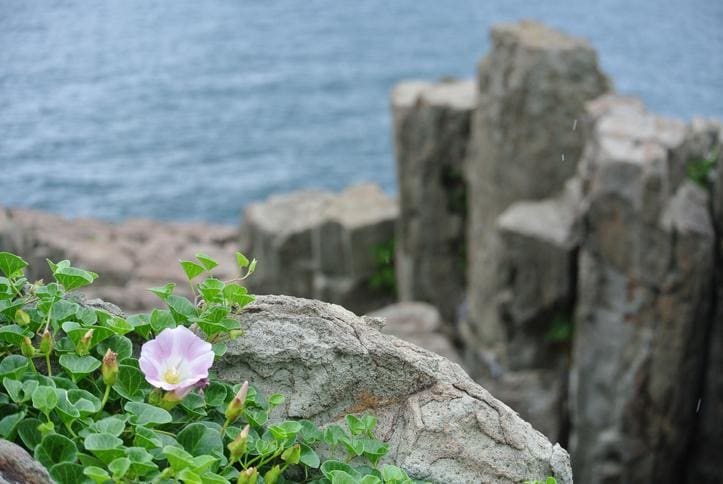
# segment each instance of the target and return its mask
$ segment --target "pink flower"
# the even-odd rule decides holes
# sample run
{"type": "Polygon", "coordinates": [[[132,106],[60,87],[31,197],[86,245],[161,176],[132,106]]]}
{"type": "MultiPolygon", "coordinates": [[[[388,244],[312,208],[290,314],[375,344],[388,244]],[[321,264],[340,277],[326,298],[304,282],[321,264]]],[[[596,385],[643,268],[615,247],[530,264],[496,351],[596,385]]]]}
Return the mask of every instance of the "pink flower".
{"type": "Polygon", "coordinates": [[[139,361],[139,365],[147,380],[152,386],[172,392],[181,398],[194,388],[201,387],[207,382],[208,372],[213,363],[214,357],[211,344],[204,341],[183,325],[172,329],[165,329],[154,339],[143,344],[139,361]]]}

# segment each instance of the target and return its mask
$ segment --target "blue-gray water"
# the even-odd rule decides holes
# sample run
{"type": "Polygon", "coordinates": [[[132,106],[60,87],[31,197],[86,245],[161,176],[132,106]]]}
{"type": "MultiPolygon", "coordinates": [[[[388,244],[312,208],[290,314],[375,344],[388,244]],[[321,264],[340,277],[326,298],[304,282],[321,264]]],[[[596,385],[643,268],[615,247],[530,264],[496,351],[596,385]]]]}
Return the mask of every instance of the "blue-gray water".
{"type": "Polygon", "coordinates": [[[138,216],[183,220],[235,222],[242,207],[250,201],[301,187],[339,188],[369,179],[394,192],[395,177],[391,146],[388,93],[395,83],[406,78],[472,77],[478,60],[489,47],[488,32],[490,24],[532,17],[587,38],[597,47],[603,67],[613,78],[619,91],[640,96],[652,110],[684,118],[700,115],[723,117],[723,0],[474,1],[367,0],[359,1],[144,0],[92,1],[0,0],[0,205],[39,207],[72,216],[96,216],[115,220],[138,216]]]}

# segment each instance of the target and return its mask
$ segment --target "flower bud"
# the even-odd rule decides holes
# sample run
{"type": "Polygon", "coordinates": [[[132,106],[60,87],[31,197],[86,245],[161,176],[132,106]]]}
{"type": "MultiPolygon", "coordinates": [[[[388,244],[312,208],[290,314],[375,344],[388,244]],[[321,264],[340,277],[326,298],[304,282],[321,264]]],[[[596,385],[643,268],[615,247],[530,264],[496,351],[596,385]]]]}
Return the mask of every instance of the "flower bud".
{"type": "Polygon", "coordinates": [[[21,309],[17,309],[15,313],[15,321],[18,325],[23,326],[27,326],[30,322],[30,317],[27,312],[21,309]]]}
{"type": "Polygon", "coordinates": [[[300,446],[298,443],[293,446],[285,450],[281,455],[281,459],[289,464],[298,464],[300,460],[301,452],[300,446]]]}
{"type": "Polygon", "coordinates": [[[237,484],[256,484],[258,477],[258,472],[256,468],[250,467],[240,473],[238,477],[237,484]]]}
{"type": "Polygon", "coordinates": [[[32,342],[30,338],[26,336],[23,339],[20,346],[22,355],[28,358],[31,358],[35,356],[36,351],[32,344],[32,342]]]}
{"type": "Polygon", "coordinates": [[[228,450],[229,449],[232,462],[237,460],[245,453],[247,449],[248,437],[250,429],[249,425],[246,425],[244,428],[232,442],[227,445],[228,450]]]}
{"type": "Polygon", "coordinates": [[[43,333],[41,337],[41,342],[40,340],[39,348],[40,352],[44,355],[48,355],[52,352],[54,345],[52,336],[49,330],[47,328],[43,333]]]}
{"type": "Polygon", "coordinates": [[[76,346],[76,352],[81,356],[87,355],[89,353],[91,341],[93,336],[94,331],[91,327],[84,335],[80,340],[76,346]]]}
{"type": "Polygon", "coordinates": [[[117,359],[117,354],[110,349],[108,349],[103,358],[101,370],[103,381],[107,386],[111,386],[115,384],[119,371],[119,367],[117,359]]]}
{"type": "Polygon", "coordinates": [[[232,422],[236,420],[240,416],[243,411],[246,397],[248,393],[248,381],[245,381],[240,389],[236,395],[233,399],[228,405],[225,414],[227,421],[232,422]]]}
{"type": "Polygon", "coordinates": [[[267,472],[264,476],[264,484],[275,484],[278,480],[281,474],[281,469],[279,465],[275,465],[274,467],[267,472]]]}

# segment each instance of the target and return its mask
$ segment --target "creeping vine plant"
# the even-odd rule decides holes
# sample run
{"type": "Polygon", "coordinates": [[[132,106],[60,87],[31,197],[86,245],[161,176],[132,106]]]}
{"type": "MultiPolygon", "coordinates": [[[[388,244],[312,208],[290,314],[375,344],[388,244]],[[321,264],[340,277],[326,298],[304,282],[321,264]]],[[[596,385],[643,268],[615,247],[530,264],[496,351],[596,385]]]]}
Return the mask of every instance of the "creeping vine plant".
{"type": "Polygon", "coordinates": [[[180,261],[195,300],[174,294],[174,283],[151,289],[168,308],[123,318],[100,307],[84,304],[70,292],[92,283],[98,274],[70,266],[70,261],[49,262],[54,281],[30,283],[23,274],[28,263],[16,255],[0,251],[0,436],[26,448],[60,484],[154,482],[268,484],[294,482],[337,484],[414,483],[403,470],[391,465],[379,466],[389,447],[374,437],[375,417],[347,415],[345,428],[334,423],[321,429],[308,420],[274,421],[272,411],[286,399],[278,393],[265,398],[252,386],[219,381],[212,373],[179,394],[152,387],[138,365],[139,346],[167,330],[185,325],[210,344],[216,358],[224,354],[229,340],[241,336],[241,326],[234,316],[255,299],[239,283],[253,272],[256,264],[237,252],[237,263],[244,276],[234,281],[221,281],[211,275],[218,262],[201,253],[192,261],[180,261]],[[320,461],[319,450],[325,455],[341,454],[338,460],[320,461]]]}

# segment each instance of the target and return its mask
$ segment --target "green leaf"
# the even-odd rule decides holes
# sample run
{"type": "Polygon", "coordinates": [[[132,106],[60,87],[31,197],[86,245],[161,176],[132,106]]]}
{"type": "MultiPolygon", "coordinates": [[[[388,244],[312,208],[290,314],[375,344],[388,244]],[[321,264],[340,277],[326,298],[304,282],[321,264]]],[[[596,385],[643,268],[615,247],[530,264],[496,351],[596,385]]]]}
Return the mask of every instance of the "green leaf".
{"type": "Polygon", "coordinates": [[[120,362],[129,358],[132,356],[133,346],[131,340],[127,337],[115,334],[98,345],[96,349],[97,354],[102,358],[106,353],[109,348],[117,355],[117,360],[120,362]]]}
{"type": "Polygon", "coordinates": [[[168,297],[166,302],[176,323],[186,323],[189,319],[197,318],[198,313],[196,308],[191,301],[186,298],[181,296],[172,295],[168,297]]]}
{"type": "Polygon", "coordinates": [[[226,399],[228,395],[227,388],[225,384],[213,381],[209,385],[205,390],[204,395],[205,396],[206,404],[211,407],[215,407],[224,405],[226,403],[226,399]]]}
{"type": "Polygon", "coordinates": [[[177,474],[177,478],[186,484],[204,484],[200,476],[199,476],[194,472],[187,468],[185,468],[177,474]]]}
{"type": "Polygon", "coordinates": [[[32,402],[34,407],[47,415],[55,408],[58,403],[58,397],[55,391],[55,388],[47,386],[39,386],[34,391],[32,395],[32,402]]]}
{"type": "Polygon", "coordinates": [[[0,421],[0,436],[8,440],[13,440],[12,437],[18,425],[24,418],[26,414],[26,410],[23,410],[14,414],[4,416],[0,421]]]}
{"type": "Polygon", "coordinates": [[[152,462],[153,457],[145,448],[139,447],[131,447],[127,449],[127,455],[131,463],[131,469],[136,475],[141,476],[147,475],[149,473],[157,470],[158,466],[152,462]]]}
{"type": "Polygon", "coordinates": [[[113,386],[113,390],[125,399],[133,401],[143,401],[145,397],[145,391],[150,389],[150,385],[146,381],[140,370],[132,366],[126,365],[119,365],[119,372],[116,383],[113,386]]]}
{"type": "Polygon", "coordinates": [[[165,301],[167,297],[172,294],[177,284],[170,282],[165,285],[161,287],[157,287],[149,288],[148,290],[153,293],[157,295],[161,300],[165,301]]]}
{"type": "Polygon", "coordinates": [[[399,482],[409,480],[408,476],[403,470],[398,467],[391,465],[387,464],[382,467],[382,477],[385,482],[399,482]]]}
{"type": "Polygon", "coordinates": [[[95,466],[90,466],[83,469],[83,474],[91,479],[95,482],[99,484],[103,484],[107,481],[111,480],[111,477],[106,470],[95,466]]]}
{"type": "MultiPolygon", "coordinates": [[[[271,408],[274,408],[282,404],[285,400],[285,396],[282,394],[273,394],[268,397],[268,403],[271,408]]],[[[301,428],[301,423],[300,425],[297,421],[292,423],[299,425],[299,429],[301,428]]],[[[297,430],[293,432],[296,433],[300,430],[298,430],[297,430]]]]}
{"type": "Polygon", "coordinates": [[[83,466],[79,464],[68,462],[62,462],[51,467],[49,470],[51,477],[59,484],[78,484],[84,482],[83,466]]]}
{"type": "Polygon", "coordinates": [[[176,323],[170,311],[164,310],[154,309],[151,313],[150,324],[152,329],[155,334],[159,334],[163,329],[176,327],[176,323]]]}
{"type": "Polygon", "coordinates": [[[12,278],[16,272],[28,266],[28,264],[25,260],[20,257],[8,252],[0,252],[0,268],[7,278],[12,278]]]}
{"type": "Polygon", "coordinates": [[[333,460],[326,460],[321,466],[321,470],[325,477],[331,480],[333,477],[332,473],[335,472],[341,471],[346,473],[350,476],[354,478],[359,479],[361,476],[358,471],[357,471],[349,465],[345,463],[339,461],[333,460]]]}
{"type": "Polygon", "coordinates": [[[54,273],[55,280],[64,287],[67,292],[90,284],[99,276],[95,273],[72,267],[61,267],[59,265],[54,273]]]}
{"type": "Polygon", "coordinates": [[[197,286],[197,287],[207,304],[222,302],[223,298],[222,296],[225,285],[223,281],[213,278],[207,278],[207,279],[197,286]]]}
{"type": "Polygon", "coordinates": [[[79,389],[74,389],[67,392],[68,399],[73,406],[78,409],[82,417],[88,414],[94,414],[100,411],[101,405],[100,399],[91,393],[87,391],[79,389]]]}
{"type": "Polygon", "coordinates": [[[359,484],[382,484],[383,481],[381,480],[377,477],[373,475],[365,475],[359,482],[359,484]]]}
{"type": "Polygon", "coordinates": [[[80,411],[68,400],[67,390],[59,388],[54,388],[58,399],[56,410],[64,423],[71,423],[80,417],[80,411]]]}
{"type": "Polygon", "coordinates": [[[318,455],[311,447],[304,443],[300,444],[301,451],[300,462],[311,468],[315,469],[319,467],[320,463],[320,459],[318,455]]]}
{"type": "Polygon", "coordinates": [[[313,444],[319,441],[323,438],[323,432],[314,424],[308,420],[301,420],[297,422],[301,425],[301,436],[304,441],[309,444],[313,444]]]}
{"type": "Polygon", "coordinates": [[[123,408],[132,415],[130,420],[133,425],[146,425],[170,423],[172,420],[171,414],[165,410],[155,406],[139,402],[127,402],[123,408]]]}
{"type": "Polygon", "coordinates": [[[0,340],[4,341],[12,345],[19,346],[23,341],[24,337],[31,337],[32,339],[33,334],[32,332],[16,324],[11,324],[9,325],[0,326],[0,340]]]}
{"type": "Polygon", "coordinates": [[[65,354],[60,356],[58,363],[70,373],[75,376],[88,374],[96,370],[101,366],[101,362],[94,357],[89,355],[83,356],[79,356],[71,354],[65,354]]]}
{"type": "Polygon", "coordinates": [[[119,457],[123,457],[125,453],[125,449],[123,447],[123,441],[119,438],[113,435],[105,433],[93,433],[86,436],[84,440],[84,445],[85,449],[91,452],[106,464],[119,457]]]}
{"type": "Polygon", "coordinates": [[[199,253],[195,255],[196,258],[207,271],[211,271],[214,268],[218,266],[217,262],[209,256],[203,253],[199,253]]]}
{"type": "Polygon", "coordinates": [[[124,319],[116,316],[111,316],[104,324],[117,335],[123,335],[129,333],[133,331],[134,327],[124,319]]]}
{"type": "Polygon", "coordinates": [[[37,427],[41,424],[40,420],[33,418],[29,418],[21,421],[16,428],[17,433],[27,449],[33,449],[42,441],[42,435],[37,427]]]}
{"type": "Polygon", "coordinates": [[[204,267],[194,262],[185,260],[179,260],[180,263],[185,273],[188,280],[191,281],[196,277],[204,272],[204,267]]]}
{"type": "Polygon", "coordinates": [[[239,269],[243,269],[249,265],[249,260],[241,253],[236,251],[235,255],[237,264],[239,268],[239,269]]]}
{"type": "Polygon", "coordinates": [[[358,480],[356,479],[346,472],[341,470],[336,470],[331,472],[331,484],[358,484],[358,480]]]}
{"type": "Polygon", "coordinates": [[[121,479],[127,473],[131,466],[131,461],[126,457],[121,457],[115,459],[108,464],[108,468],[112,474],[114,479],[121,479]]]}
{"type": "Polygon", "coordinates": [[[93,331],[89,346],[89,349],[93,348],[101,342],[114,335],[113,331],[105,327],[99,326],[83,326],[73,321],[66,321],[61,326],[64,332],[69,336],[73,343],[77,345],[89,330],[92,329],[93,331]]]}
{"type": "Polygon", "coordinates": [[[154,431],[143,426],[137,426],[135,429],[134,445],[140,447],[147,449],[152,449],[159,448],[164,444],[159,435],[154,432],[154,431]]]}
{"type": "Polygon", "coordinates": [[[209,454],[213,454],[214,452],[223,453],[223,445],[220,433],[200,423],[192,423],[179,432],[177,436],[177,440],[184,448],[188,452],[193,456],[197,456],[209,454]]]}
{"type": "Polygon", "coordinates": [[[248,290],[244,287],[237,284],[228,284],[224,289],[224,297],[228,302],[233,304],[237,304],[242,307],[253,301],[254,297],[248,294],[248,290]]]}
{"type": "Polygon", "coordinates": [[[162,452],[168,461],[171,467],[177,472],[179,472],[184,469],[193,467],[194,464],[192,455],[180,448],[173,446],[167,446],[163,448],[162,452]]]}
{"type": "Polygon", "coordinates": [[[216,357],[220,357],[224,355],[227,351],[228,347],[225,343],[215,343],[213,344],[212,345],[212,349],[216,357]]]}
{"type": "Polygon", "coordinates": [[[16,403],[22,403],[29,400],[38,384],[38,382],[34,380],[29,380],[22,382],[5,377],[3,380],[3,385],[6,389],[9,396],[16,403]]]}
{"type": "Polygon", "coordinates": [[[34,458],[44,466],[49,468],[58,463],[65,462],[71,463],[76,460],[77,452],[77,448],[73,441],[63,435],[52,433],[44,435],[39,445],[35,449],[34,454],[34,458]]]}
{"type": "Polygon", "coordinates": [[[107,417],[97,421],[94,424],[95,430],[99,433],[106,433],[117,437],[121,435],[125,428],[128,419],[128,415],[116,415],[107,417]]]}
{"type": "Polygon", "coordinates": [[[346,442],[350,441],[345,431],[338,425],[333,424],[328,426],[324,430],[323,439],[325,443],[333,448],[340,443],[346,442]]]}
{"type": "Polygon", "coordinates": [[[18,379],[29,370],[29,361],[26,357],[19,355],[9,355],[0,362],[0,377],[9,377],[14,379],[18,379]]]}

